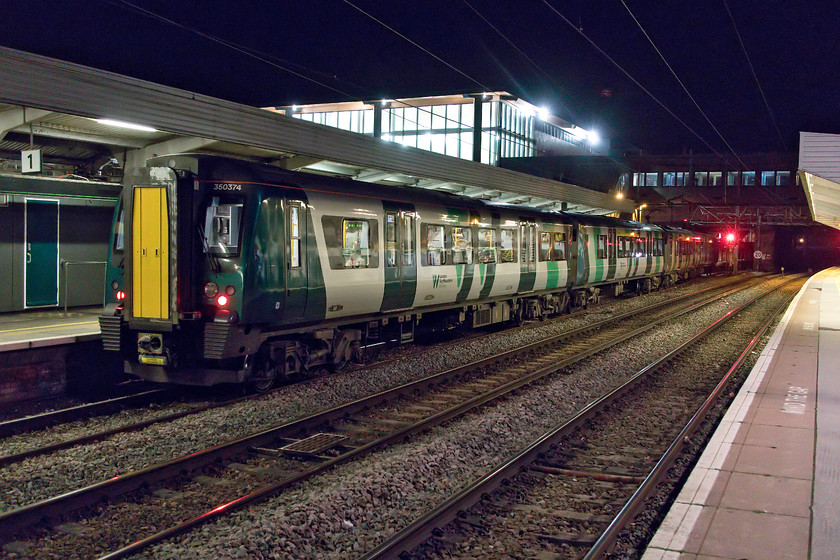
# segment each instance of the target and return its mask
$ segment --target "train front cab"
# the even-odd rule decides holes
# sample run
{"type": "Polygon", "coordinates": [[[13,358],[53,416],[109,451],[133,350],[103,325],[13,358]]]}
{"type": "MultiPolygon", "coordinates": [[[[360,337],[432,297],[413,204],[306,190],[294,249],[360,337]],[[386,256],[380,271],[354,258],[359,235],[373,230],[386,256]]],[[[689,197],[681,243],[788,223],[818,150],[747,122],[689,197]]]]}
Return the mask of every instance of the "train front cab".
{"type": "MultiPolygon", "coordinates": [[[[236,293],[242,290],[241,273],[235,264],[226,263],[208,277],[204,275],[208,255],[202,253],[204,216],[193,207],[193,191],[197,191],[197,181],[177,174],[174,170],[166,167],[137,168],[127,182],[114,224],[115,240],[110,250],[108,271],[109,285],[105,311],[99,320],[105,349],[121,352],[126,372],[150,381],[202,385],[223,382],[243,382],[242,366],[208,368],[203,361],[209,350],[217,349],[218,358],[225,358],[225,348],[231,326],[237,322],[239,305],[236,293]],[[216,286],[219,291],[202,298],[195,286],[216,286]],[[224,306],[216,303],[219,296],[224,296],[224,306]]],[[[215,204],[215,208],[223,207],[229,215],[223,220],[210,219],[215,235],[239,236],[242,203],[233,205],[215,204]]]]}

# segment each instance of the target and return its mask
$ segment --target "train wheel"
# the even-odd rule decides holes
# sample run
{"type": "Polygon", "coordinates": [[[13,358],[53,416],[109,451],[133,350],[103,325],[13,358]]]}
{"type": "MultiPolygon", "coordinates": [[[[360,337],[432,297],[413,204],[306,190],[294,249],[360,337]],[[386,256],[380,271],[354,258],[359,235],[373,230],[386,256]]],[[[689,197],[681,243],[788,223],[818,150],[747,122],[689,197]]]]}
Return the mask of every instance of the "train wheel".
{"type": "Polygon", "coordinates": [[[274,386],[276,378],[276,370],[272,367],[269,359],[265,356],[256,356],[256,362],[254,365],[252,377],[249,381],[249,386],[255,391],[259,393],[267,392],[274,386]]]}

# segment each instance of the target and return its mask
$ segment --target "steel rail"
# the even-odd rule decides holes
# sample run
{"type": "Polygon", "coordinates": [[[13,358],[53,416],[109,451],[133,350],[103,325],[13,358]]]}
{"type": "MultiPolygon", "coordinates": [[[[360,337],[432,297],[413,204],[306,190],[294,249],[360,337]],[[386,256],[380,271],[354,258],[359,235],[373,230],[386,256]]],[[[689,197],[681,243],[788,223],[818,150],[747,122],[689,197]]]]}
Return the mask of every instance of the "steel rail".
{"type": "MultiPolygon", "coordinates": [[[[192,409],[116,428],[101,431],[18,453],[0,456],[0,468],[26,459],[93,442],[121,433],[136,431],[158,423],[173,421],[186,416],[251,399],[260,397],[263,393],[241,397],[205,406],[198,406],[192,409]]],[[[0,423],[0,438],[11,434],[34,430],[87,417],[106,414],[113,409],[103,408],[101,412],[93,408],[86,412],[81,412],[85,407],[94,407],[102,403],[92,403],[81,406],[0,423]],[[76,409],[80,410],[77,418],[75,413],[76,409]]],[[[700,294],[716,290],[726,290],[750,280],[743,279],[720,286],[711,286],[667,301],[663,304],[675,303],[700,294]]],[[[356,372],[411,358],[420,352],[413,352],[404,356],[378,361],[355,368],[349,371],[356,372]]],[[[498,333],[476,335],[471,341],[478,341],[498,333]]],[[[314,382],[317,378],[298,381],[294,385],[303,385],[314,382]]],[[[447,343],[444,347],[465,342],[462,338],[447,343]]],[[[506,330],[513,331],[530,328],[528,324],[506,330]]],[[[564,320],[563,316],[558,315],[552,320],[564,320]]],[[[272,389],[269,393],[289,385],[284,383],[283,387],[272,389]]],[[[610,320],[615,320],[623,316],[616,316],[610,320]]],[[[131,395],[122,398],[130,400],[131,395]]],[[[644,309],[654,309],[653,305],[644,309]]]]}
{"type": "Polygon", "coordinates": [[[655,327],[659,323],[670,320],[717,299],[713,297],[670,316],[625,333],[612,341],[600,344],[578,353],[573,357],[543,367],[521,378],[509,382],[411,425],[405,427],[306,470],[281,481],[267,486],[227,503],[219,505],[211,510],[98,558],[97,560],[114,560],[134,554],[150,546],[183,533],[213,519],[227,514],[233,510],[266,498],[303,480],[331,469],[336,466],[374,450],[402,440],[411,435],[421,432],[466,413],[560,370],[577,361],[636,336],[655,327]]]}
{"type": "Polygon", "coordinates": [[[147,391],[63,409],[20,418],[3,422],[0,422],[0,438],[7,437],[21,432],[37,430],[57,424],[72,421],[86,417],[108,414],[125,406],[133,405],[139,402],[147,401],[152,397],[161,397],[170,392],[168,389],[153,389],[147,391]]]}
{"type": "Polygon", "coordinates": [[[739,370],[751,351],[759,342],[781,311],[790,303],[792,297],[777,307],[773,314],[767,319],[717,385],[663,454],[649,474],[586,554],[583,560],[593,560],[604,557],[615,543],[620,533],[642,508],[646,499],[656,491],[656,486],[674,464],[690,436],[699,429],[712,407],[716,404],[729,380],[739,370]]]}
{"type": "MultiPolygon", "coordinates": [[[[56,517],[138,489],[182,474],[195,471],[215,461],[247,453],[251,448],[268,445],[278,439],[294,437],[310,429],[366,409],[427,388],[432,388],[448,381],[545,346],[555,345],[559,341],[570,338],[620,320],[673,304],[671,300],[628,312],[533,343],[395,387],[291,422],[227,442],[168,461],[149,466],[139,470],[110,478],[104,481],[57,496],[27,505],[0,515],[0,537],[50,518],[56,517]]],[[[634,330],[621,337],[575,354],[579,360],[652,328],[657,324],[689,312],[738,290],[733,287],[722,294],[714,294],[678,312],[634,330]]],[[[574,362],[575,357],[549,366],[555,371],[574,362]]],[[[694,294],[676,298],[680,304],[694,294]]],[[[515,381],[503,386],[513,390],[515,381]]]]}
{"type": "Polygon", "coordinates": [[[693,337],[639,371],[623,384],[586,406],[570,419],[554,427],[515,456],[439,505],[365,555],[360,560],[398,559],[403,552],[412,550],[486,496],[503,485],[509,479],[521,471],[525,470],[541,456],[552,448],[561,438],[570,434],[589,419],[628,392],[659,368],[719,327],[757,300],[778,290],[780,286],[756,296],[740,306],[732,309],[697,333],[693,337]]]}

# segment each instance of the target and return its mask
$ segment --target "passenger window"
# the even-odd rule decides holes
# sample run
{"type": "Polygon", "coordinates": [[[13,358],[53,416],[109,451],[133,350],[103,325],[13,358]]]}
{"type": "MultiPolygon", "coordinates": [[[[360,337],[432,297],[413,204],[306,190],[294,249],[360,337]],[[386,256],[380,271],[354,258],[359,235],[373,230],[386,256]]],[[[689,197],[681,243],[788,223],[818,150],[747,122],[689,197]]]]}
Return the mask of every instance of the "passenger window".
{"type": "Polygon", "coordinates": [[[427,224],[426,227],[426,241],[425,239],[426,250],[425,257],[426,261],[424,264],[431,266],[436,266],[445,264],[445,249],[444,226],[427,224]]]}
{"type": "Polygon", "coordinates": [[[540,261],[544,262],[552,260],[551,255],[551,237],[549,232],[540,232],[540,261]]]}
{"type": "Polygon", "coordinates": [[[300,218],[301,202],[290,202],[289,209],[289,229],[290,251],[290,264],[291,268],[299,268],[301,265],[301,237],[300,218]]]}
{"type": "Polygon", "coordinates": [[[555,232],[553,235],[554,242],[553,245],[553,255],[554,259],[559,261],[566,260],[566,239],[565,233],[561,233],[555,232]]]}
{"type": "Polygon", "coordinates": [[[343,243],[342,248],[345,261],[345,268],[368,268],[370,263],[370,235],[368,222],[363,220],[357,220],[345,219],[343,222],[343,243]]]}
{"type": "Polygon", "coordinates": [[[402,233],[402,262],[403,266],[415,266],[414,235],[414,217],[410,215],[405,215],[402,219],[403,224],[402,233]]]}
{"type": "Polygon", "coordinates": [[[453,261],[454,264],[472,264],[473,260],[471,229],[468,227],[458,227],[456,226],[452,228],[452,241],[453,245],[452,249],[453,261]]]}
{"type": "Polygon", "coordinates": [[[491,263],[495,263],[496,261],[495,249],[496,245],[496,232],[494,229],[480,228],[478,231],[478,262],[482,264],[491,263]]]}
{"type": "Polygon", "coordinates": [[[501,229],[501,250],[500,261],[503,263],[516,262],[516,231],[512,229],[501,229]]]}
{"type": "Polygon", "coordinates": [[[607,259],[607,235],[599,235],[597,238],[597,259],[607,259]]]}
{"type": "Polygon", "coordinates": [[[353,268],[378,268],[378,247],[377,220],[371,220],[330,216],[322,216],[322,223],[330,267],[334,270],[353,268]]]}
{"type": "Polygon", "coordinates": [[[386,267],[396,267],[397,263],[397,244],[396,221],[396,215],[392,213],[388,213],[385,218],[386,222],[385,227],[386,249],[386,267]]]}

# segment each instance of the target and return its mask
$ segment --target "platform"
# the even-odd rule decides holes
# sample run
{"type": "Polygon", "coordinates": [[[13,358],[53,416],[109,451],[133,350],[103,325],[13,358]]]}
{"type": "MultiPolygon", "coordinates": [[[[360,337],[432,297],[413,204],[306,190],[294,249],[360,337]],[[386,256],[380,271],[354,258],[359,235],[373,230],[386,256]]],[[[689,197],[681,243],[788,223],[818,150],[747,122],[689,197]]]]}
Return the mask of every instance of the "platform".
{"type": "Polygon", "coordinates": [[[840,551],[840,268],[835,267],[815,274],[794,299],[725,416],[644,555],[642,560],[781,559],[837,559],[840,551]]]}
{"type": "Polygon", "coordinates": [[[0,352],[4,352],[59,345],[97,339],[101,336],[97,316],[103,311],[101,306],[70,308],[65,316],[63,309],[55,308],[0,314],[0,352]]]}

